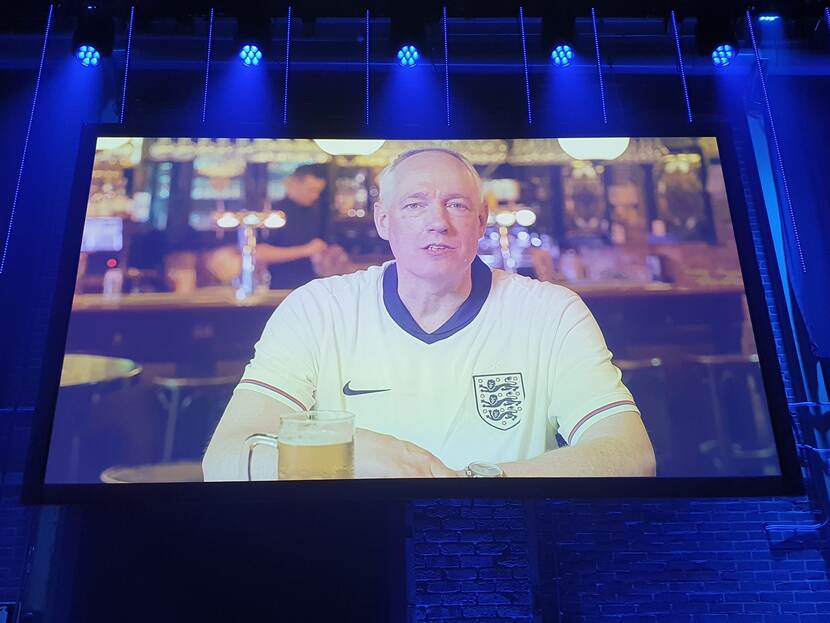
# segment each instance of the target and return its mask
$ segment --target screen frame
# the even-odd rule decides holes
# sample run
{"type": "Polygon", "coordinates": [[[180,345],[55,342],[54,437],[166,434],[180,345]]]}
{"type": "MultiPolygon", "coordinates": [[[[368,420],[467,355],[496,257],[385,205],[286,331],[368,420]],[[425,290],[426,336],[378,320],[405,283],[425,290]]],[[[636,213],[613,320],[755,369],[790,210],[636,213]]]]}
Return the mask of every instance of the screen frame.
{"type": "MultiPolygon", "coordinates": [[[[638,122],[616,126],[573,128],[555,133],[555,137],[627,136],[636,138],[659,137],[716,137],[744,284],[781,471],[779,476],[736,477],[642,478],[620,477],[459,479],[376,479],[340,481],[149,483],[114,486],[103,484],[49,484],[44,481],[62,364],[70,317],[96,143],[99,136],[125,137],[240,138],[303,138],[320,135],[330,138],[383,138],[389,140],[466,140],[504,138],[491,133],[454,133],[446,127],[431,131],[405,128],[397,132],[357,131],[319,132],[312,128],[293,128],[289,134],[280,126],[246,125],[223,127],[221,131],[201,125],[166,127],[162,124],[95,124],[82,127],[46,344],[23,489],[24,503],[41,504],[130,501],[157,499],[202,501],[217,498],[223,501],[269,499],[297,502],[330,499],[397,500],[417,498],[478,497],[522,498],[743,497],[803,494],[802,475],[795,449],[789,411],[749,219],[747,202],[764,207],[755,157],[751,151],[746,120],[703,119],[667,127],[665,123],[638,122]],[[736,141],[744,146],[739,156],[736,141]]],[[[766,214],[755,214],[765,253],[774,252],[766,214]]],[[[553,138],[552,131],[540,133],[527,127],[510,130],[511,139],[553,138]]],[[[775,263],[767,262],[778,309],[785,303],[775,263]]]]}

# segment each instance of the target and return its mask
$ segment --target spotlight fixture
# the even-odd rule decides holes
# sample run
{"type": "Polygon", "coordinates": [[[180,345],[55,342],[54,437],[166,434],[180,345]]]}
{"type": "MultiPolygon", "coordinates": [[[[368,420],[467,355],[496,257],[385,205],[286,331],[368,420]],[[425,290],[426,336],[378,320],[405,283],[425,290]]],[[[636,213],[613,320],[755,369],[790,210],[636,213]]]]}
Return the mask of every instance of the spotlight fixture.
{"type": "Polygon", "coordinates": [[[250,5],[237,13],[237,27],[236,40],[239,46],[237,55],[245,67],[255,67],[264,64],[271,39],[271,15],[255,5],[250,5]]]}
{"type": "Polygon", "coordinates": [[[696,41],[699,53],[710,58],[714,66],[720,68],[729,66],[735,59],[738,53],[738,42],[735,32],[735,26],[739,14],[728,11],[728,7],[720,10],[715,10],[699,14],[696,23],[696,41]]]}
{"type": "Polygon", "coordinates": [[[418,50],[414,45],[403,45],[398,51],[397,58],[401,66],[406,67],[414,67],[417,63],[420,57],[418,50]]]}
{"type": "Polygon", "coordinates": [[[95,67],[101,64],[102,57],[112,55],[114,36],[114,28],[112,15],[102,10],[93,2],[88,2],[84,9],[79,12],[77,25],[72,38],[72,55],[85,67],[95,67]]]}
{"type": "Polygon", "coordinates": [[[776,14],[762,14],[758,16],[758,21],[761,23],[768,23],[775,22],[781,19],[781,16],[776,14]]]}
{"type": "Polygon", "coordinates": [[[429,49],[427,34],[427,23],[433,24],[438,22],[440,12],[438,4],[430,0],[425,2],[390,3],[390,25],[389,54],[394,57],[396,63],[402,67],[411,68],[416,66],[423,58],[423,53],[429,49]]]}
{"type": "Polygon", "coordinates": [[[570,45],[566,44],[562,44],[555,47],[551,53],[550,58],[553,64],[558,67],[567,67],[573,62],[574,56],[574,52],[570,45]]]}
{"type": "Polygon", "coordinates": [[[81,64],[86,67],[94,67],[98,65],[100,61],[100,54],[93,45],[82,45],[77,48],[76,56],[81,64]]]}
{"type": "Polygon", "coordinates": [[[256,44],[245,44],[240,48],[239,56],[245,66],[251,67],[260,65],[263,55],[259,48],[256,44]]]}
{"type": "Polygon", "coordinates": [[[717,67],[723,67],[728,66],[736,55],[736,49],[731,45],[727,43],[717,46],[712,52],[711,56],[713,64],[717,67]]]}
{"type": "Polygon", "coordinates": [[[566,67],[573,64],[575,57],[575,28],[576,16],[569,4],[548,2],[543,9],[542,16],[542,42],[545,50],[551,50],[549,57],[552,64],[557,67],[566,67]]]}

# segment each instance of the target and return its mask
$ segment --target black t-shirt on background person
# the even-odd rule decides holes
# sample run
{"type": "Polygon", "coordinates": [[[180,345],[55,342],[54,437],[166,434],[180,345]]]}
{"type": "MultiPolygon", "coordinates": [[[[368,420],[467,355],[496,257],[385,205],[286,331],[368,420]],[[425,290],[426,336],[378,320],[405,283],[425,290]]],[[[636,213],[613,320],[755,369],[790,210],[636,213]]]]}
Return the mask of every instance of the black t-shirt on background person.
{"type": "MultiPolygon", "coordinates": [[[[318,206],[305,207],[286,197],[273,204],[273,211],[282,210],[286,216],[286,225],[280,229],[270,230],[267,238],[263,238],[261,242],[281,247],[297,246],[306,244],[322,236],[322,228],[321,211],[318,206]]],[[[303,285],[317,277],[309,257],[286,262],[270,264],[268,268],[271,278],[270,289],[293,289],[303,285]]]]}

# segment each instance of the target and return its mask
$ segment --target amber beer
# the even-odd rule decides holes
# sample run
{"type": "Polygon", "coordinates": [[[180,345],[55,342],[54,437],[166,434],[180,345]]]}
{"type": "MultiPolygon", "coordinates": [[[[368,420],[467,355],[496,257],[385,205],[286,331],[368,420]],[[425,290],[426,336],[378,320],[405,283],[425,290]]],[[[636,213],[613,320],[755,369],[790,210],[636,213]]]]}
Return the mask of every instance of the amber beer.
{"type": "Polygon", "coordinates": [[[278,480],[344,479],[354,478],[354,444],[352,440],[343,441],[338,443],[327,443],[320,439],[318,443],[291,442],[280,440],[278,454],[278,480]]]}
{"type": "Polygon", "coordinates": [[[277,451],[276,468],[278,480],[354,479],[354,415],[348,412],[334,411],[308,411],[281,415],[279,434],[259,433],[249,436],[243,445],[247,480],[252,480],[251,465],[254,448],[259,445],[268,445],[277,451]]]}

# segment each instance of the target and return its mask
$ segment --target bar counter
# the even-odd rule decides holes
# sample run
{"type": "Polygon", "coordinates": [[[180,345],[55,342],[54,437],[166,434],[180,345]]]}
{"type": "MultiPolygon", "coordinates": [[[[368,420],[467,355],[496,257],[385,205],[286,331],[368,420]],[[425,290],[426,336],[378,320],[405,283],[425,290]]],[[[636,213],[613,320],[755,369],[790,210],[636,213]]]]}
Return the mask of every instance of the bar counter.
{"type": "MultiPolygon", "coordinates": [[[[231,287],[202,287],[190,293],[150,293],[124,294],[117,298],[106,298],[99,294],[86,294],[76,295],[73,300],[73,313],[125,311],[144,311],[241,308],[263,308],[274,309],[288,296],[290,290],[259,291],[247,299],[237,300],[231,287]]],[[[677,286],[666,283],[584,282],[562,284],[587,299],[636,297],[645,296],[649,298],[668,297],[735,295],[743,295],[743,286],[735,284],[722,284],[702,286],[677,286]]]]}
{"type": "MultiPolygon", "coordinates": [[[[154,293],[126,294],[114,299],[95,294],[75,295],[66,352],[94,353],[127,358],[143,363],[160,362],[175,363],[180,367],[210,370],[219,361],[247,362],[271,312],[290,294],[289,290],[262,291],[239,302],[230,287],[200,288],[192,293],[154,293]]],[[[566,285],[581,295],[595,316],[612,351],[619,357],[665,356],[673,352],[704,354],[741,351],[741,339],[745,332],[745,307],[743,286],[732,284],[715,284],[704,286],[679,286],[662,283],[586,283],[566,285]]]]}

